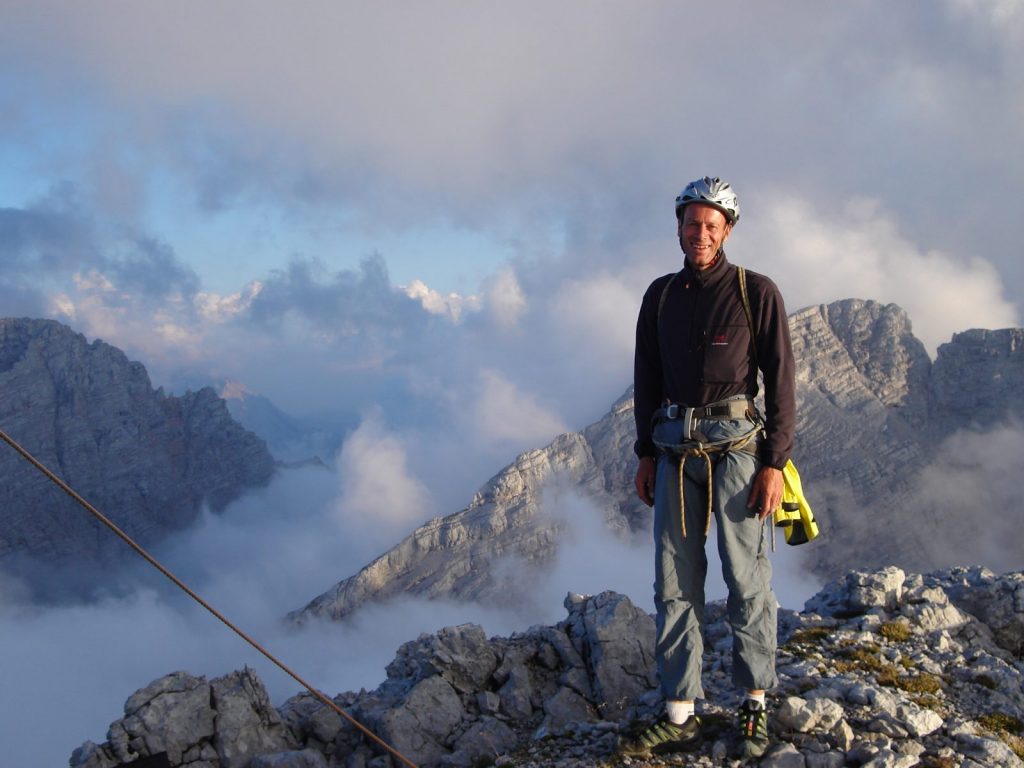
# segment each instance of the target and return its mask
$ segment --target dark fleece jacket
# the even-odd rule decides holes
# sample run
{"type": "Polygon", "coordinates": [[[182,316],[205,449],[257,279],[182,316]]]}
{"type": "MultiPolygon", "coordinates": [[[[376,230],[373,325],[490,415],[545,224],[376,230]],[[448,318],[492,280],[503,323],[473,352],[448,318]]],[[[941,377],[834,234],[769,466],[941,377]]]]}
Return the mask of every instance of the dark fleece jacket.
{"type": "MultiPolygon", "coordinates": [[[[654,456],[657,451],[651,440],[651,417],[660,405],[669,402],[692,407],[705,405],[736,395],[757,396],[757,374],[735,266],[728,262],[723,251],[711,267],[700,272],[687,265],[674,281],[670,273],[652,282],[644,297],[637,324],[634,380],[637,439],[634,448],[637,456],[654,456]],[[659,314],[662,295],[671,280],[669,287],[659,314]]],[[[759,455],[764,464],[782,469],[792,450],[795,427],[795,398],[794,363],[786,312],[780,291],[768,277],[747,270],[746,279],[756,338],[757,362],[764,374],[766,438],[759,455]]]]}

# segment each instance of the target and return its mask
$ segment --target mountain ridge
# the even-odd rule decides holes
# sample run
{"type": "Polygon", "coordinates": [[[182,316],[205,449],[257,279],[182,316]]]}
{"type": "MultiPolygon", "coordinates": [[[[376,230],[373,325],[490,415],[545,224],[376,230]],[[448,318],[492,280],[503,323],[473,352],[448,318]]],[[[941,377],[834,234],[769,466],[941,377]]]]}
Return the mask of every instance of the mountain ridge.
{"type": "MultiPolygon", "coordinates": [[[[837,568],[876,565],[887,561],[925,570],[938,555],[935,545],[921,535],[927,511],[912,508],[923,468],[944,439],[963,427],[984,428],[999,424],[1005,413],[1024,414],[1024,329],[964,331],[940,347],[934,363],[913,333],[907,314],[896,305],[851,299],[804,308],[789,316],[797,365],[798,415],[796,460],[825,534],[806,549],[805,567],[824,579],[837,568]],[[958,388],[971,388],[972,420],[965,423],[958,388]],[[896,509],[905,519],[897,525],[891,520],[896,509]],[[1001,402],[1003,409],[980,405],[1001,402]]],[[[542,491],[559,474],[596,505],[619,533],[647,527],[650,513],[633,495],[633,419],[629,389],[602,419],[577,432],[559,436],[547,448],[526,452],[488,481],[465,509],[427,523],[369,564],[289,615],[296,622],[314,616],[342,620],[368,601],[384,601],[401,594],[514,603],[524,587],[492,576],[496,570],[482,553],[510,553],[541,567],[550,562],[563,530],[539,515],[542,491]],[[439,565],[464,574],[477,569],[472,578],[445,581],[434,578],[439,565]],[[518,488],[520,495],[504,499],[487,491],[494,487],[518,488]],[[531,525],[537,547],[533,551],[516,544],[530,540],[521,529],[531,525]],[[458,539],[437,538],[435,530],[460,530],[458,539]],[[503,517],[516,521],[518,541],[500,521],[503,517]],[[481,505],[489,505],[486,524],[481,524],[481,505]],[[523,463],[541,468],[531,474],[523,472],[523,463]]]]}
{"type": "MultiPolygon", "coordinates": [[[[0,423],[8,434],[142,544],[150,544],[196,520],[203,503],[219,511],[248,488],[266,484],[274,470],[274,461],[263,441],[236,423],[211,387],[175,397],[153,389],[145,367],[99,339],[89,343],[83,335],[54,320],[0,319],[0,423]]],[[[74,558],[76,567],[120,561],[127,550],[11,449],[0,453],[0,563],[20,562],[12,571],[29,580],[36,571],[25,567],[29,560],[51,565],[74,558]]]]}

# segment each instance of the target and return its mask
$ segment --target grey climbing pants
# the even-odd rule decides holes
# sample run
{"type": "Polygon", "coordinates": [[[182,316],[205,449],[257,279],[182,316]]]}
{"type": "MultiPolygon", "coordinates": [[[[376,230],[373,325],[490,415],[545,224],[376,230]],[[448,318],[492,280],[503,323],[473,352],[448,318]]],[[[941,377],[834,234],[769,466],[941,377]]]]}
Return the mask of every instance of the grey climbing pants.
{"type": "MultiPolygon", "coordinates": [[[[683,504],[686,517],[685,540],[680,522],[679,458],[661,455],[657,465],[654,526],[655,552],[656,658],[665,699],[684,700],[703,698],[701,671],[707,562],[704,531],[707,514],[707,467],[703,458],[691,457],[686,459],[683,504]]],[[[777,682],[775,670],[777,619],[777,602],[771,587],[771,565],[767,555],[763,524],[746,506],[753,479],[760,465],[755,457],[745,452],[713,454],[712,505],[719,554],[728,591],[727,614],[733,632],[732,679],[739,688],[751,690],[772,688],[777,682]]],[[[712,441],[746,433],[752,424],[745,420],[719,421],[701,420],[698,427],[712,441]]]]}

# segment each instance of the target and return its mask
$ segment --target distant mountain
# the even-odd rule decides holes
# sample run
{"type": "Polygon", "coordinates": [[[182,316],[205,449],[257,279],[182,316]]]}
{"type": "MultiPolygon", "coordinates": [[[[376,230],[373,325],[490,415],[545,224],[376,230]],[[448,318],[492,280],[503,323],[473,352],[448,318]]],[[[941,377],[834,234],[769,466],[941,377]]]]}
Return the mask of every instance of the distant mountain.
{"type": "Polygon", "coordinates": [[[219,392],[233,418],[245,427],[265,440],[272,454],[282,462],[301,462],[317,458],[328,464],[340,448],[347,427],[352,425],[336,425],[331,429],[310,425],[282,411],[269,399],[252,391],[242,383],[228,380],[219,386],[219,392]]]}
{"type": "MultiPolygon", "coordinates": [[[[924,571],[961,562],[980,562],[1000,570],[1019,562],[1019,529],[1001,506],[950,511],[941,504],[928,504],[925,470],[967,434],[999,426],[1024,415],[1024,329],[973,330],[955,335],[932,363],[902,308],[869,301],[847,300],[803,309],[789,318],[797,365],[798,411],[796,462],[824,534],[802,550],[808,567],[823,581],[842,570],[893,564],[924,571]]],[[[565,530],[557,515],[542,515],[541,493],[552,487],[573,487],[604,512],[609,526],[620,531],[649,529],[651,513],[633,495],[633,401],[629,390],[603,418],[581,432],[562,435],[546,448],[525,453],[484,485],[463,511],[427,522],[387,552],[291,615],[298,622],[312,615],[341,620],[367,602],[378,602],[403,594],[510,604],[527,597],[531,585],[511,578],[502,561],[509,556],[530,563],[538,577],[553,559],[565,530]]],[[[960,459],[959,471],[969,474],[974,460],[983,468],[985,451],[960,459]]]]}
{"type": "MultiPolygon", "coordinates": [[[[121,351],[101,341],[87,342],[84,336],[59,323],[50,320],[0,319],[0,427],[138,541],[148,546],[195,520],[203,503],[218,512],[247,489],[267,483],[275,466],[265,443],[233,420],[223,402],[210,387],[175,398],[153,389],[143,364],[130,361],[121,351]]],[[[8,446],[0,443],[0,568],[28,560],[52,563],[71,559],[84,566],[118,559],[131,551],[8,446]]]]}

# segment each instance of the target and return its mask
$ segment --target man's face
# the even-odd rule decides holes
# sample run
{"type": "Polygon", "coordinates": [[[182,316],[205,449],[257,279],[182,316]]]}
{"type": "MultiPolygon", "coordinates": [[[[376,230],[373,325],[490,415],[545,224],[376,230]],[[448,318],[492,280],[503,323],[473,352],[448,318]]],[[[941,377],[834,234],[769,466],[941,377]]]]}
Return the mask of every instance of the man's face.
{"type": "Polygon", "coordinates": [[[683,208],[683,215],[678,224],[678,233],[680,245],[690,264],[697,269],[704,269],[711,265],[720,249],[730,234],[732,227],[722,212],[711,206],[700,203],[692,203],[683,208]]]}

